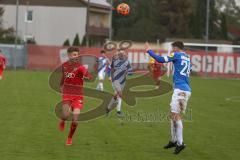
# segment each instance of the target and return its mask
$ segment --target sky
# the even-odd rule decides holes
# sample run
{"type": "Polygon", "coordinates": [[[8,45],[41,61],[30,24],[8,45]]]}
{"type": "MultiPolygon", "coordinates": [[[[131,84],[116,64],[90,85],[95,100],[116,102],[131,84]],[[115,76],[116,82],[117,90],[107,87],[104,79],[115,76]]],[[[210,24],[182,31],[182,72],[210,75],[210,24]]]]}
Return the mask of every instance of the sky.
{"type": "Polygon", "coordinates": [[[236,0],[237,5],[240,6],[240,0],[236,0]]]}

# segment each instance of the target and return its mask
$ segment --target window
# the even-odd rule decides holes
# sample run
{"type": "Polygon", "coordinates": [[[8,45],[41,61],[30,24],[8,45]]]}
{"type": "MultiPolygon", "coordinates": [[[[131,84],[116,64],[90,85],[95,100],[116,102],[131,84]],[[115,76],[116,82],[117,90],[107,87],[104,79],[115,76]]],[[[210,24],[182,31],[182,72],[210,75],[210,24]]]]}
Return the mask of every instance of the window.
{"type": "Polygon", "coordinates": [[[33,10],[27,10],[25,16],[25,22],[33,22],[33,10]]]}
{"type": "Polygon", "coordinates": [[[95,15],[95,25],[96,27],[100,27],[101,25],[101,17],[99,15],[95,15]]]}
{"type": "Polygon", "coordinates": [[[25,35],[24,37],[24,41],[28,44],[35,44],[36,43],[33,35],[25,35]]]}

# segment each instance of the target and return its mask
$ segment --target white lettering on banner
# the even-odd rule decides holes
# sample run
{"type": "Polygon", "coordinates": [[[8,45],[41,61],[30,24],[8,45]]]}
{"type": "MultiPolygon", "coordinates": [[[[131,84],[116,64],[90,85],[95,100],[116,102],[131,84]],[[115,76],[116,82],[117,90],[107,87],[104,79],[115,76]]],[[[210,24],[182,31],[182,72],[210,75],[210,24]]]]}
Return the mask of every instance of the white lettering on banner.
{"type": "Polygon", "coordinates": [[[235,73],[234,58],[235,57],[229,56],[226,58],[225,71],[225,73],[235,73]]]}
{"type": "Polygon", "coordinates": [[[147,56],[149,55],[143,52],[140,52],[139,55],[139,63],[140,61],[139,68],[141,70],[146,70],[148,66],[149,61],[150,57],[149,59],[150,56],[147,56]]]}
{"type": "Polygon", "coordinates": [[[138,52],[134,52],[133,54],[133,52],[129,52],[128,55],[128,59],[132,65],[132,69],[135,69],[133,70],[138,69],[139,65],[139,61],[140,61],[138,57],[138,55],[139,57],[138,52]]]}
{"type": "Polygon", "coordinates": [[[214,56],[214,68],[213,72],[216,73],[223,73],[224,63],[224,57],[222,56],[214,56]]]}
{"type": "Polygon", "coordinates": [[[239,74],[240,74],[240,57],[238,57],[237,60],[237,68],[236,73],[239,74]]]}
{"type": "Polygon", "coordinates": [[[201,56],[199,55],[193,55],[192,58],[192,70],[195,72],[200,72],[201,70],[201,56]]]}
{"type": "Polygon", "coordinates": [[[132,56],[133,53],[132,52],[128,52],[128,59],[131,64],[133,61],[133,54],[132,56]]]}
{"type": "Polygon", "coordinates": [[[212,56],[203,56],[202,59],[202,71],[205,72],[209,72],[207,73],[212,72],[212,56]]]}
{"type": "Polygon", "coordinates": [[[128,55],[128,59],[129,61],[132,65],[132,69],[135,69],[133,70],[137,69],[137,66],[133,64],[133,60],[134,62],[133,57],[134,57],[132,52],[129,52],[128,55]]]}
{"type": "MultiPolygon", "coordinates": [[[[232,54],[231,55],[215,54],[215,53],[207,55],[194,53],[191,56],[192,69],[194,72],[201,73],[207,72],[208,73],[214,73],[214,76],[219,76],[217,75],[224,77],[224,76],[229,77],[239,77],[240,79],[240,56],[232,54]]],[[[133,69],[145,70],[147,66],[148,65],[144,65],[149,63],[150,56],[143,51],[131,51],[128,53],[128,57],[129,61],[133,64],[133,69]]],[[[211,76],[211,75],[212,74],[208,75],[211,76]]],[[[163,53],[162,56],[164,55],[163,53]]]]}
{"type": "Polygon", "coordinates": [[[140,59],[139,60],[139,56],[138,52],[134,52],[133,55],[133,63],[138,64],[140,59]]]}
{"type": "Polygon", "coordinates": [[[139,53],[140,57],[140,60],[139,58],[140,62],[141,63],[149,63],[149,57],[151,57],[147,55],[149,54],[142,52],[139,53]]]}

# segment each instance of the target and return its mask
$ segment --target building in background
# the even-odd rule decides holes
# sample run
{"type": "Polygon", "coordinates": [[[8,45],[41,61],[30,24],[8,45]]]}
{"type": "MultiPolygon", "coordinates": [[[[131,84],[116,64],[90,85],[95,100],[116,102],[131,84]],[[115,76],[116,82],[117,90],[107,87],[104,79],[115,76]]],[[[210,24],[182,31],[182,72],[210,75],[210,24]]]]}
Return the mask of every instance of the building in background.
{"type": "MultiPolygon", "coordinates": [[[[72,44],[74,37],[78,34],[81,42],[86,34],[87,30],[92,45],[98,46],[105,42],[109,35],[110,23],[110,4],[105,1],[107,0],[90,0],[89,19],[88,28],[87,25],[87,16],[88,0],[19,0],[20,4],[19,6],[18,25],[18,35],[25,41],[34,41],[40,45],[62,45],[65,40],[69,39],[72,44]]],[[[16,27],[16,0],[0,0],[0,7],[3,7],[5,11],[2,19],[4,27],[16,27]]]]}

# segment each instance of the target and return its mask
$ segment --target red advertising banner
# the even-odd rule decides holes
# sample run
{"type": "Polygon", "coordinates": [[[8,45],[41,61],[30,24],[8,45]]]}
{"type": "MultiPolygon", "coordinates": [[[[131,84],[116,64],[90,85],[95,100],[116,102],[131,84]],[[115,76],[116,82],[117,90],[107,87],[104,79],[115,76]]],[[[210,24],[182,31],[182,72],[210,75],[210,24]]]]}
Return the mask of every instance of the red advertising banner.
{"type": "Polygon", "coordinates": [[[206,54],[203,52],[192,52],[190,53],[191,57],[191,61],[193,66],[192,65],[192,70],[200,75],[204,75],[212,77],[235,78],[240,78],[240,54],[231,54],[225,53],[227,54],[221,53],[212,53],[206,54]]]}
{"type": "MultiPolygon", "coordinates": [[[[240,78],[240,54],[218,53],[209,52],[207,55],[204,51],[202,52],[187,52],[190,54],[192,63],[192,71],[197,73],[199,75],[204,76],[206,75],[210,77],[236,78],[240,78]]],[[[28,59],[27,68],[35,70],[53,70],[59,66],[64,61],[68,60],[67,55],[67,48],[56,46],[48,46],[28,45],[28,59]]],[[[129,61],[133,64],[133,70],[147,70],[147,66],[143,64],[149,63],[149,58],[148,54],[146,54],[144,50],[140,50],[130,49],[128,52],[128,57],[129,61]]],[[[101,48],[80,48],[80,53],[83,55],[90,55],[99,57],[101,48]]],[[[158,51],[161,53],[166,53],[166,51],[158,51]]],[[[108,54],[109,58],[113,55],[108,54]]]]}
{"type": "MultiPolygon", "coordinates": [[[[27,67],[28,69],[37,70],[53,70],[59,66],[62,62],[67,60],[67,48],[65,47],[66,48],[59,46],[48,46],[32,45],[28,45],[27,50],[28,48],[28,60],[27,67]]],[[[100,48],[80,48],[80,53],[82,54],[99,56],[99,54],[101,50],[100,48]]]]}
{"type": "Polygon", "coordinates": [[[47,70],[56,68],[60,63],[59,55],[59,51],[61,48],[62,47],[52,46],[44,46],[32,45],[28,45],[27,48],[28,52],[27,57],[28,61],[27,62],[27,67],[28,69],[37,70],[47,70]]]}

